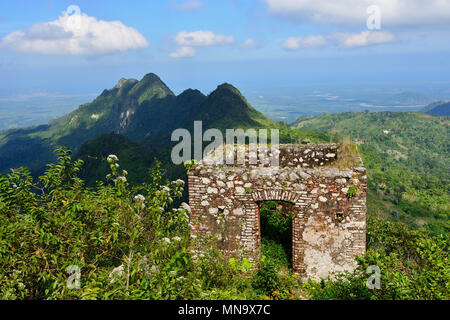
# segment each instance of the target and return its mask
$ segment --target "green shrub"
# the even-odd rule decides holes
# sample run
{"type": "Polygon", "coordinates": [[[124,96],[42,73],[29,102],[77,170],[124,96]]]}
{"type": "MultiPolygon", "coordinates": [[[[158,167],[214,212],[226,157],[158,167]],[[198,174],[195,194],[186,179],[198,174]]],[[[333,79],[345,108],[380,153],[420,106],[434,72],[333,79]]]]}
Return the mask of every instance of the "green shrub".
{"type": "Polygon", "coordinates": [[[131,188],[126,180],[127,172],[120,167],[119,160],[112,154],[107,160],[111,171],[106,185],[100,182],[95,189],[85,188],[82,180],[77,177],[83,161],[72,161],[70,150],[60,148],[58,163],[50,165],[46,173],[35,183],[27,169],[16,169],[6,176],[0,176],[0,299],[193,299],[202,297],[202,293],[209,290],[236,290],[230,285],[238,273],[220,254],[210,239],[191,239],[189,224],[189,207],[184,204],[179,208],[173,206],[174,200],[182,195],[184,181],[162,182],[162,170],[158,165],[152,170],[150,183],[131,188]],[[80,269],[80,286],[67,286],[69,278],[77,274],[67,273],[67,271],[80,269]],[[188,248],[201,248],[202,252],[198,254],[188,248]]]}
{"type": "Polygon", "coordinates": [[[266,257],[267,260],[271,261],[278,270],[284,266],[290,267],[291,260],[291,256],[289,256],[282,244],[279,243],[273,240],[270,240],[266,238],[262,238],[261,243],[261,254],[266,257]]]}
{"type": "Polygon", "coordinates": [[[272,262],[262,260],[259,268],[255,274],[252,280],[252,284],[253,288],[257,290],[258,292],[270,295],[276,290],[280,290],[281,286],[281,280],[277,270],[275,266],[272,262]]]}
{"type": "Polygon", "coordinates": [[[292,204],[285,202],[268,201],[261,203],[260,211],[262,244],[262,253],[270,260],[274,260],[273,262],[278,266],[286,266],[290,267],[292,264],[292,204]],[[281,209],[277,209],[277,205],[281,204],[281,209]]]}

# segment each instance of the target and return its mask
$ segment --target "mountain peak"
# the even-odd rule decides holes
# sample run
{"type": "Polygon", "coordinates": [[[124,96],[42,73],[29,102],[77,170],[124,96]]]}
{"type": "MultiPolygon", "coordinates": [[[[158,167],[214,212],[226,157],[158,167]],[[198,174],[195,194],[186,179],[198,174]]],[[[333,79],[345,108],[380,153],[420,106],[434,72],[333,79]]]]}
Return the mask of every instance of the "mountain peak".
{"type": "Polygon", "coordinates": [[[240,97],[244,100],[246,100],[245,99],[239,90],[231,84],[227,83],[222,83],[210,94],[212,95],[223,94],[227,94],[227,95],[231,93],[240,97]]]}
{"type": "Polygon", "coordinates": [[[115,86],[114,89],[120,89],[124,86],[123,85],[129,82],[133,82],[134,83],[138,82],[137,80],[132,78],[128,79],[124,78],[121,78],[115,86]]]}
{"type": "Polygon", "coordinates": [[[196,95],[200,96],[204,96],[202,92],[196,89],[187,89],[183,91],[179,96],[196,95]]]}
{"type": "Polygon", "coordinates": [[[216,88],[219,89],[223,89],[238,90],[238,89],[231,84],[230,84],[226,82],[221,84],[216,88]]]}
{"type": "Polygon", "coordinates": [[[139,103],[150,100],[154,98],[159,98],[159,99],[163,98],[167,96],[174,96],[174,94],[166,85],[157,75],[153,73],[149,73],[144,76],[132,89],[129,93],[136,96],[139,103]]]}
{"type": "Polygon", "coordinates": [[[118,82],[114,87],[116,89],[120,89],[122,86],[127,80],[126,78],[121,78],[118,82]]]}
{"type": "Polygon", "coordinates": [[[147,74],[143,77],[141,81],[147,81],[151,82],[156,81],[162,82],[160,78],[160,77],[153,73],[149,73],[147,74]]]}

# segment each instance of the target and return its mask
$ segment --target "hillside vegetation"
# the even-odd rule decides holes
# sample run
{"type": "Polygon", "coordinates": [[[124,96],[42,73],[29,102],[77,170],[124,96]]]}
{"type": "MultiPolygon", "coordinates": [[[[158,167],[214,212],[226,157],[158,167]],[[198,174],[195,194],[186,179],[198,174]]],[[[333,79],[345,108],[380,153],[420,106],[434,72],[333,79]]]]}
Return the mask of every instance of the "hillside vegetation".
{"type": "MultiPolygon", "coordinates": [[[[82,180],[77,177],[84,163],[80,160],[73,161],[68,149],[59,149],[58,163],[50,165],[44,175],[35,182],[27,169],[16,170],[5,176],[0,176],[0,299],[449,299],[450,285],[448,237],[434,237],[423,231],[410,231],[402,225],[375,219],[368,220],[368,252],[357,259],[359,265],[355,272],[342,274],[335,280],[310,281],[302,283],[296,275],[289,271],[280,272],[280,266],[287,257],[273,254],[277,252],[276,242],[266,243],[267,256],[261,258],[258,269],[247,259],[234,258],[226,259],[217,248],[216,234],[209,238],[191,236],[189,226],[190,206],[183,204],[174,208],[173,201],[180,197],[184,186],[183,181],[163,181],[161,170],[157,164],[150,173],[151,182],[132,187],[127,182],[127,176],[117,155],[109,155],[106,160],[110,170],[107,184],[99,183],[95,189],[85,188],[82,180]],[[367,278],[366,269],[371,264],[382,268],[380,290],[369,290],[366,285],[367,278]]],[[[271,219],[266,226],[286,226],[285,220],[271,219]]],[[[275,241],[281,233],[265,229],[275,241]]]]}
{"type": "Polygon", "coordinates": [[[356,113],[324,114],[313,118],[309,117],[301,118],[294,123],[294,127],[320,131],[341,136],[348,136],[359,144],[359,148],[368,171],[369,192],[368,203],[369,213],[377,214],[396,221],[402,221],[413,227],[420,227],[425,225],[436,234],[447,233],[449,229],[450,177],[449,117],[438,117],[422,113],[400,113],[382,112],[380,113],[356,113]]]}

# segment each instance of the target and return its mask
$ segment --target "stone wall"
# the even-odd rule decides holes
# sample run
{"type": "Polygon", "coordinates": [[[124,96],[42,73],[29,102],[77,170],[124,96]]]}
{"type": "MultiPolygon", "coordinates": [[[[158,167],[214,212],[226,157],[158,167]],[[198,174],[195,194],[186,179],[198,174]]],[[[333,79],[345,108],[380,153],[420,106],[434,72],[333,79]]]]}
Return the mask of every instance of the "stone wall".
{"type": "MultiPolygon", "coordinates": [[[[279,145],[279,152],[270,155],[279,157],[279,166],[275,166],[269,161],[260,161],[251,165],[247,162],[242,165],[218,165],[206,158],[191,169],[189,176],[189,200],[191,208],[191,224],[193,234],[208,236],[213,235],[218,236],[221,249],[229,256],[242,255],[252,258],[259,256],[261,236],[260,229],[259,204],[263,201],[275,200],[291,202],[293,206],[293,269],[304,277],[316,279],[347,270],[351,270],[355,267],[354,256],[363,254],[365,250],[366,214],[366,174],[360,158],[358,166],[345,170],[332,167],[339,155],[338,147],[334,144],[325,145],[279,145]]],[[[247,161],[252,156],[247,147],[246,156],[247,161]]]]}

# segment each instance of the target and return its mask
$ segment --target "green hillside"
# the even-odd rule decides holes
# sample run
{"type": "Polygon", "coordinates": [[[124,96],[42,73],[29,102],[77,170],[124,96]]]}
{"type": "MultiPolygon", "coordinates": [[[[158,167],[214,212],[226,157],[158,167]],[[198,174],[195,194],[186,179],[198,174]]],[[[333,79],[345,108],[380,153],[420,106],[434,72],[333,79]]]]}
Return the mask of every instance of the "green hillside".
{"type": "Polygon", "coordinates": [[[449,116],[450,114],[450,101],[446,100],[442,101],[440,101],[432,103],[427,106],[423,109],[423,112],[430,114],[441,116],[449,116]]]}
{"type": "Polygon", "coordinates": [[[401,220],[414,227],[426,225],[436,233],[444,233],[448,231],[450,215],[449,208],[450,199],[449,192],[450,179],[449,140],[449,118],[434,116],[422,113],[401,113],[383,112],[381,113],[355,113],[325,114],[315,117],[302,117],[293,124],[294,127],[325,132],[341,136],[348,136],[358,143],[363,159],[368,170],[369,190],[368,212],[388,217],[393,220],[401,220]]]}
{"type": "Polygon", "coordinates": [[[105,181],[105,178],[110,171],[109,165],[106,161],[107,157],[112,154],[117,156],[120,160],[122,166],[128,171],[127,179],[129,183],[134,185],[150,181],[149,168],[153,166],[156,153],[141,144],[135,142],[123,136],[112,133],[103,135],[82,145],[75,158],[83,160],[84,164],[81,169],[80,176],[88,186],[95,186],[97,181],[105,181]]]}

